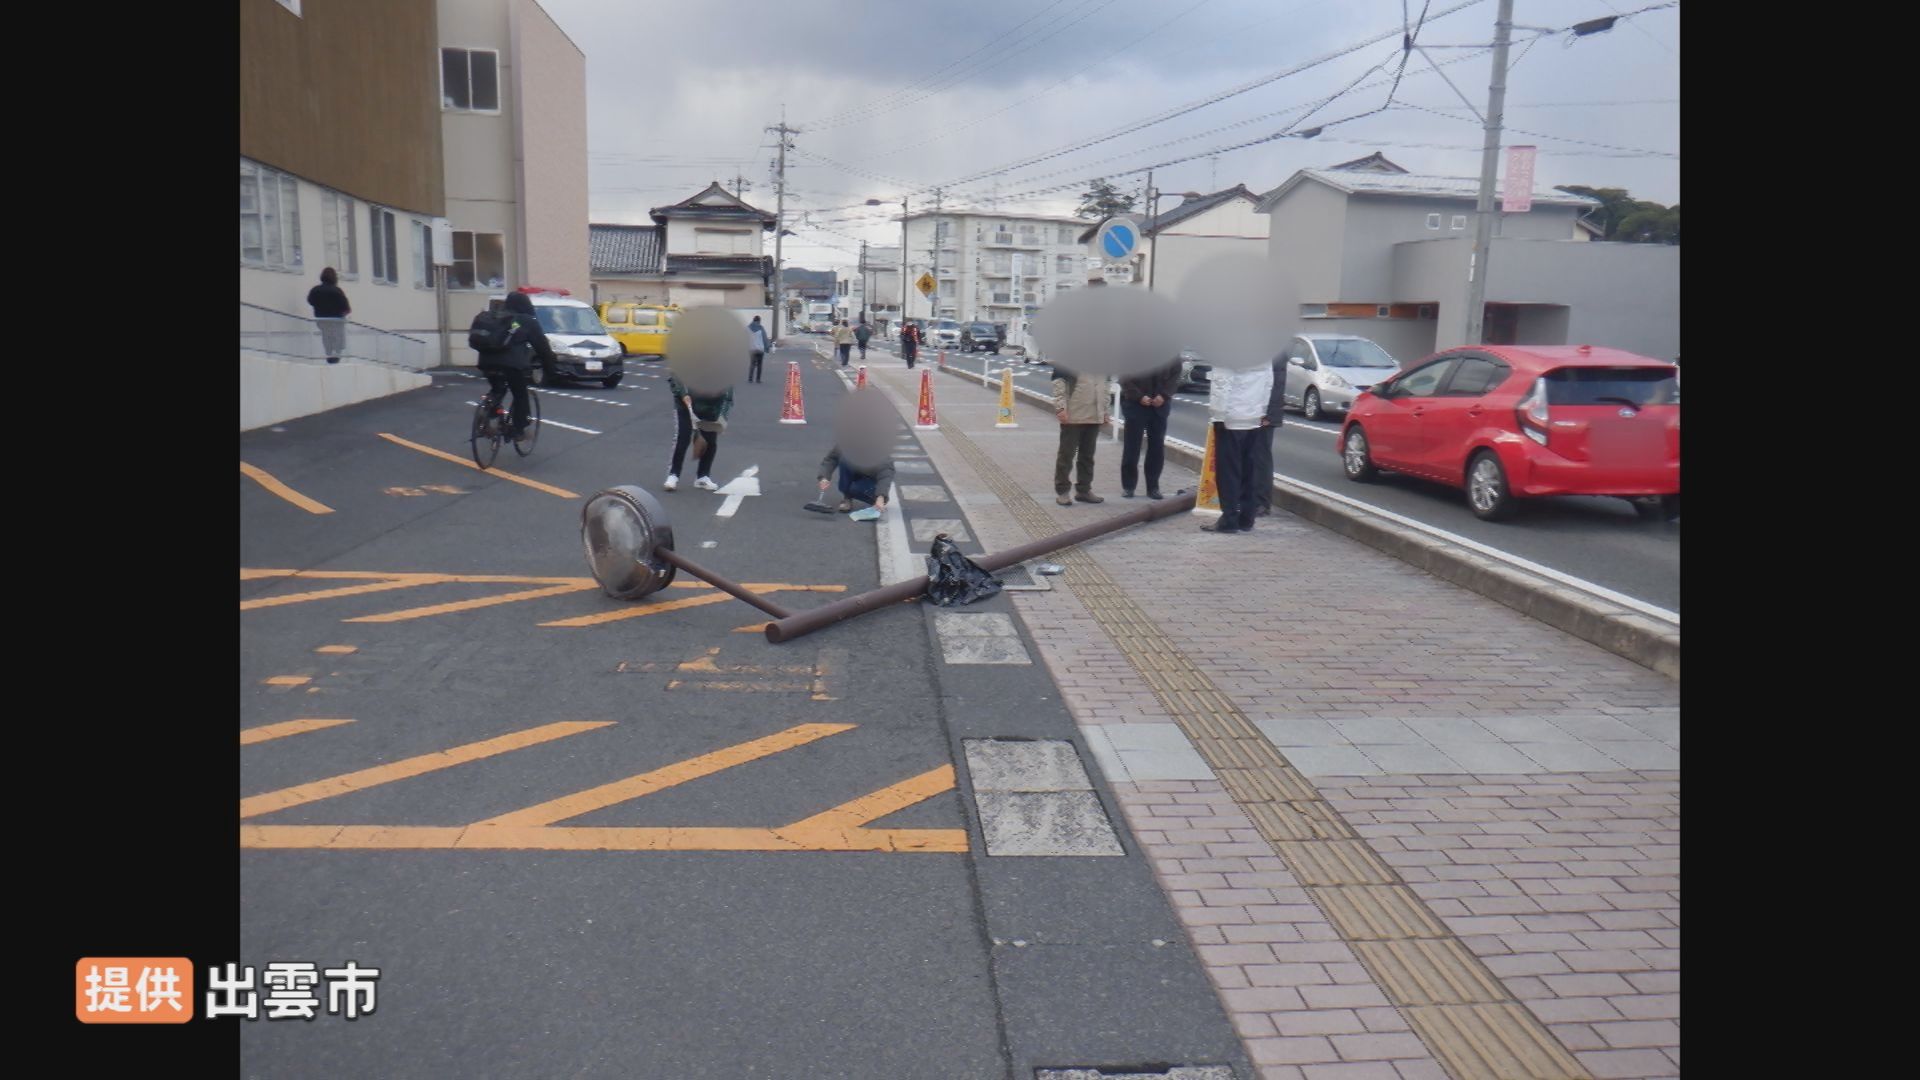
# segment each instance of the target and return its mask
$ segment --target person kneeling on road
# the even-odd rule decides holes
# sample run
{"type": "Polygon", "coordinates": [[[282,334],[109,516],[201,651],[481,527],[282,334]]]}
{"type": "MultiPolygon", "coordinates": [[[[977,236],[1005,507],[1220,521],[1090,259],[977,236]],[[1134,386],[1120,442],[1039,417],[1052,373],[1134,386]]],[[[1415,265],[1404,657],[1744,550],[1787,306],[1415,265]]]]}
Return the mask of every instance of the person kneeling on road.
{"type": "MultiPolygon", "coordinates": [[[[840,447],[836,445],[822,461],[818,472],[818,487],[823,496],[835,481],[843,498],[831,511],[845,513],[852,511],[854,500],[870,504],[876,511],[884,511],[887,505],[886,492],[890,490],[894,477],[894,464],[890,458],[882,461],[870,471],[864,471],[843,460],[840,447]]],[[[828,508],[815,504],[823,511],[828,508]]]]}

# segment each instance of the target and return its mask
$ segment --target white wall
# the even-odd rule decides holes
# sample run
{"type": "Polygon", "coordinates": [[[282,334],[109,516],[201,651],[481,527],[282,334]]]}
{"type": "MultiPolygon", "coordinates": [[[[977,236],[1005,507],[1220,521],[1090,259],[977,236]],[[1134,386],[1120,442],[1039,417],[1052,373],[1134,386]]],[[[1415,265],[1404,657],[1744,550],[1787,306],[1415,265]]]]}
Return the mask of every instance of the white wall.
{"type": "MultiPolygon", "coordinates": [[[[352,214],[357,253],[358,274],[348,276],[344,256],[335,264],[352,310],[350,320],[415,337],[437,333],[437,313],[433,290],[413,287],[414,235],[408,225],[429,219],[393,210],[398,234],[397,255],[400,268],[400,285],[373,282],[368,202],[355,199],[352,214]]],[[[298,183],[302,268],[294,272],[242,266],[239,273],[239,300],[300,317],[311,317],[312,311],[305,301],[308,291],[319,282],[319,272],[329,264],[325,243],[323,213],[325,188],[302,180],[298,183]]]]}
{"type": "Polygon", "coordinates": [[[432,381],[429,376],[375,365],[347,362],[335,366],[282,360],[242,350],[240,354],[240,428],[241,432],[367,400],[428,386],[432,381]]]}
{"type": "Polygon", "coordinates": [[[1291,272],[1299,288],[1302,303],[1342,301],[1341,284],[1347,197],[1323,184],[1305,179],[1274,204],[1269,214],[1268,256],[1291,272]]]}

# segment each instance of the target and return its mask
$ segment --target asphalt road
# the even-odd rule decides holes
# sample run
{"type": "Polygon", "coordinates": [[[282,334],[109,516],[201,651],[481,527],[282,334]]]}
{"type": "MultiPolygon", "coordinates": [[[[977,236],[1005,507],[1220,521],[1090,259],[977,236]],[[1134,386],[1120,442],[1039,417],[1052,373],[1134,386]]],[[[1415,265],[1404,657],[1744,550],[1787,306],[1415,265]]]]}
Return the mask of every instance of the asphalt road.
{"type": "MultiPolygon", "coordinates": [[[[506,450],[492,473],[462,465],[470,406],[484,384],[461,371],[435,372],[433,387],[242,435],[242,534],[241,963],[356,963],[381,970],[377,1010],[364,1018],[240,1022],[244,1076],[950,1078],[1030,1076],[1034,1067],[1225,1062],[1252,1076],[1237,1040],[1042,665],[948,664],[927,611],[903,604],[777,647],[755,632],[766,619],[746,605],[686,581],[637,603],[608,599],[587,579],[578,526],[583,499],[606,486],[634,482],[658,491],[670,449],[669,398],[658,365],[639,365],[621,386],[544,391],[545,430],[529,459],[506,450]],[[1074,742],[1126,853],[1122,857],[986,856],[964,741],[1000,737],[1074,742]]],[[[805,511],[842,384],[802,349],[771,355],[764,385],[741,385],[714,475],[724,483],[757,471],[737,506],[684,484],[666,500],[680,552],[799,609],[877,584],[875,527],[805,511]],[[776,424],[787,359],[803,359],[809,425],[776,424]]],[[[1009,612],[1005,595],[968,611],[1009,612]]]]}
{"type": "MultiPolygon", "coordinates": [[[[1672,612],[1680,611],[1680,524],[1643,521],[1625,500],[1588,497],[1556,497],[1528,500],[1514,521],[1486,523],[1473,516],[1461,491],[1409,477],[1388,474],[1371,484],[1357,484],[1345,478],[1338,453],[1338,422],[1307,423],[1297,412],[1289,412],[1274,442],[1275,473],[1423,523],[1672,612]]],[[[1169,424],[1169,436],[1204,446],[1207,417],[1204,394],[1179,394],[1169,424]]],[[[987,362],[994,377],[1010,362],[1020,386],[1045,393],[1050,379],[1046,364],[1026,364],[1011,356],[994,356],[987,362]]],[[[990,354],[949,353],[949,363],[977,371],[990,354]]],[[[1101,464],[1102,473],[1117,486],[1118,457],[1111,465],[1101,464]]],[[[1302,582],[1303,594],[1310,595],[1313,582],[1302,582]]]]}

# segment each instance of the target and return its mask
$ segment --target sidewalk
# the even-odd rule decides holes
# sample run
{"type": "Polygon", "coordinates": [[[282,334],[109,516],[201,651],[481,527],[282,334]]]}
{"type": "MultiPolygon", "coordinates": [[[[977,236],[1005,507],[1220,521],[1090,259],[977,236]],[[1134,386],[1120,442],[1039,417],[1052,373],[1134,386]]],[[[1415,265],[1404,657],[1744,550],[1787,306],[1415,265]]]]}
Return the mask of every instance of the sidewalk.
{"type": "MultiPolygon", "coordinates": [[[[1678,683],[1277,509],[1252,535],[1213,537],[1188,516],[1135,529],[1053,557],[1068,568],[1052,590],[1012,598],[1115,792],[1263,1077],[1662,1077],[1679,1075],[1678,683]]],[[[985,551],[992,551],[1144,505],[1118,497],[1118,444],[1101,439],[1095,488],[1108,502],[1059,508],[1051,502],[1056,426],[1039,410],[1017,407],[1018,429],[995,430],[996,393],[935,372],[939,430],[917,433],[985,551]]],[[[920,380],[895,357],[871,354],[868,375],[911,421],[920,380]]],[[[1161,486],[1170,492],[1193,486],[1193,473],[1169,464],[1161,486]]]]}

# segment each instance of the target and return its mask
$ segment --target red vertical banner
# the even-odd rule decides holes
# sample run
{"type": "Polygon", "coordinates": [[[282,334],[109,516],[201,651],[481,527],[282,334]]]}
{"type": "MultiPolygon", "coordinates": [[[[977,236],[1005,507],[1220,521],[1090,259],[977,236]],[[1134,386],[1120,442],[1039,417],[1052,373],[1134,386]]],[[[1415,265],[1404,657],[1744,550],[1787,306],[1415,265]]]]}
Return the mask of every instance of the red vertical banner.
{"type": "Polygon", "coordinates": [[[1530,210],[1533,190],[1536,147],[1529,145],[1508,146],[1505,178],[1501,208],[1503,212],[1524,213],[1530,210]]]}

